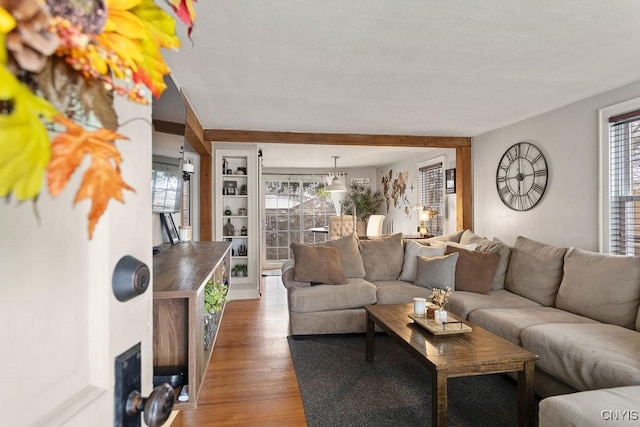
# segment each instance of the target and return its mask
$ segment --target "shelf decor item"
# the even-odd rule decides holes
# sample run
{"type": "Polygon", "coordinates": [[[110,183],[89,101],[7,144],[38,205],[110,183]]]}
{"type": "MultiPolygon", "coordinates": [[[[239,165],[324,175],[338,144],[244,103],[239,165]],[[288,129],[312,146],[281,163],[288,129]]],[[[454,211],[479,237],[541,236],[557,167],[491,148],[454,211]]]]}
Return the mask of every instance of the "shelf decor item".
{"type": "Polygon", "coordinates": [[[233,224],[231,223],[231,219],[227,219],[227,223],[225,224],[223,228],[223,232],[224,236],[233,236],[234,234],[235,228],[233,224]]]}

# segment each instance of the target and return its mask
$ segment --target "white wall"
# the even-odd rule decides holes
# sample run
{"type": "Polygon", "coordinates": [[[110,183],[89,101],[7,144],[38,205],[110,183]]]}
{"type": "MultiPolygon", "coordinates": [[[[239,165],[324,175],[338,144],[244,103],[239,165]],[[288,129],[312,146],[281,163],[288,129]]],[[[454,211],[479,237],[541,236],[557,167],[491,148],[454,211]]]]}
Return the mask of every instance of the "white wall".
{"type": "Polygon", "coordinates": [[[598,249],[598,109],[640,96],[640,81],[534,117],[475,137],[472,144],[473,176],[474,230],[477,234],[489,237],[497,237],[512,245],[519,234],[542,242],[564,246],[573,246],[594,251],[598,249]],[[530,211],[518,212],[509,209],[501,202],[496,191],[495,176],[498,163],[504,152],[512,145],[522,140],[536,144],[545,155],[549,169],[549,179],[546,191],[540,203],[530,211]]]}
{"type": "MultiPolygon", "coordinates": [[[[388,176],[389,170],[392,170],[392,180],[396,178],[400,172],[409,171],[406,195],[407,200],[399,201],[396,207],[392,198],[388,207],[385,199],[379,213],[385,215],[383,230],[387,233],[396,233],[400,232],[406,235],[417,235],[418,212],[410,209],[411,205],[419,204],[419,164],[444,157],[443,165],[445,169],[456,167],[456,154],[455,149],[425,149],[425,154],[412,159],[388,165],[377,169],[377,188],[383,193],[384,191],[382,181],[383,176],[388,176]]],[[[445,221],[445,234],[456,230],[456,194],[446,195],[445,204],[446,208],[445,221]]]]}

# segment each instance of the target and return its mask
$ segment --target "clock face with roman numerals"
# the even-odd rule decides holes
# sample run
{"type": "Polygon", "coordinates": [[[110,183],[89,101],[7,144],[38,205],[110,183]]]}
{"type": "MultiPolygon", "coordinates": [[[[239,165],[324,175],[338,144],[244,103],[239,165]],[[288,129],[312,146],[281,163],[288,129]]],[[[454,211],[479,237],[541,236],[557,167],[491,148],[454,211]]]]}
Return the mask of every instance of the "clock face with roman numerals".
{"type": "Polygon", "coordinates": [[[526,211],[531,209],[539,203],[546,189],[548,180],[548,170],[546,160],[541,151],[533,144],[526,142],[520,142],[510,147],[504,154],[499,163],[496,174],[496,185],[499,197],[506,206],[517,211],[526,211]]]}

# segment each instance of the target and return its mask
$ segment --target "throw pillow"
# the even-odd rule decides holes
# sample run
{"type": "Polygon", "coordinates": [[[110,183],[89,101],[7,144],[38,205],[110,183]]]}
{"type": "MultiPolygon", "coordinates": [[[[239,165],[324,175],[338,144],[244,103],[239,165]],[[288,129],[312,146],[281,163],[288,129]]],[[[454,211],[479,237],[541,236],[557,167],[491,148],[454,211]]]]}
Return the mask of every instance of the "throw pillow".
{"type": "Polygon", "coordinates": [[[374,237],[364,240],[359,240],[359,246],[366,274],[364,279],[372,281],[397,280],[401,272],[404,259],[404,248],[402,242],[402,234],[398,233],[390,236],[374,237]]]}
{"type": "Polygon", "coordinates": [[[455,278],[455,289],[458,291],[466,291],[480,293],[488,293],[491,289],[500,258],[498,254],[477,252],[451,246],[447,246],[444,254],[449,254],[458,253],[459,255],[456,265],[455,278]]]}
{"type": "Polygon", "coordinates": [[[449,241],[457,243],[460,242],[460,239],[464,232],[464,230],[460,230],[455,232],[444,235],[432,237],[427,239],[429,242],[438,241],[449,241]]]}
{"type": "Polygon", "coordinates": [[[445,288],[449,287],[451,290],[455,290],[455,277],[456,265],[459,255],[457,252],[439,257],[431,257],[417,256],[417,262],[416,285],[429,288],[445,288]]]}
{"type": "Polygon", "coordinates": [[[476,252],[497,253],[500,258],[493,281],[491,288],[492,290],[503,289],[506,275],[506,273],[511,255],[511,248],[507,245],[494,238],[493,241],[481,237],[475,234],[470,230],[466,230],[460,240],[461,244],[477,243],[476,252]]]}
{"type": "Polygon", "coordinates": [[[464,244],[448,241],[431,241],[430,244],[433,247],[441,247],[446,248],[447,246],[451,246],[464,249],[471,250],[475,250],[477,246],[477,244],[476,243],[464,244]]]}
{"type": "Polygon", "coordinates": [[[319,246],[313,246],[294,243],[290,244],[295,262],[293,276],[296,281],[335,285],[346,284],[347,280],[343,272],[340,260],[340,251],[337,247],[319,246]]]}
{"type": "Polygon", "coordinates": [[[416,278],[417,264],[417,256],[444,256],[444,248],[432,247],[423,245],[412,240],[406,240],[404,252],[404,261],[401,274],[400,273],[399,280],[415,283],[416,278]]]}
{"type": "Polygon", "coordinates": [[[514,246],[505,279],[505,289],[546,306],[554,307],[556,297],[563,275],[564,258],[567,248],[556,247],[531,240],[519,235],[514,246]]]}
{"type": "Polygon", "coordinates": [[[606,323],[634,329],[636,319],[640,302],[640,257],[618,256],[598,253],[572,248],[566,254],[564,260],[564,275],[557,296],[556,307],[564,310],[606,323]]]}
{"type": "Polygon", "coordinates": [[[340,258],[342,267],[345,277],[350,278],[364,278],[366,273],[364,267],[362,257],[358,245],[358,241],[355,235],[352,234],[335,240],[329,240],[325,242],[314,244],[314,246],[327,246],[340,248],[340,258]]]}

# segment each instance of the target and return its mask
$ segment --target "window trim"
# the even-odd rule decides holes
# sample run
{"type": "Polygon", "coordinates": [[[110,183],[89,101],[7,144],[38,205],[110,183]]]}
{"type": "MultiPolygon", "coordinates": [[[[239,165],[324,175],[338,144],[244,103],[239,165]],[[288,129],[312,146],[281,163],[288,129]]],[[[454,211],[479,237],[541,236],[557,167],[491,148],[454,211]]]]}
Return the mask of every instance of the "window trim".
{"type": "Polygon", "coordinates": [[[599,179],[598,202],[598,234],[599,232],[598,243],[599,251],[603,253],[610,253],[610,205],[611,203],[609,190],[610,188],[610,161],[609,150],[610,146],[609,133],[609,121],[610,117],[616,116],[640,109],[640,98],[636,98],[627,101],[602,108],[598,110],[598,124],[599,166],[598,171],[599,179]]]}

